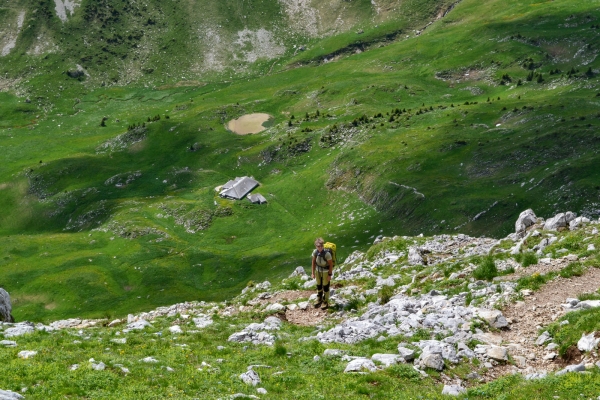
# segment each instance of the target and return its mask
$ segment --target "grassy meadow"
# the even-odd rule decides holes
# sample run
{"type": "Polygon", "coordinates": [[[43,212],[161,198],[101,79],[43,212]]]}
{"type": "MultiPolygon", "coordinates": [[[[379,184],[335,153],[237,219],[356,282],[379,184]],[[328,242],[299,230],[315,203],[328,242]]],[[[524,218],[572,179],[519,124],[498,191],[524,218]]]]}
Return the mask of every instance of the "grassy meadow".
{"type": "MultiPolygon", "coordinates": [[[[500,237],[512,231],[517,214],[528,207],[546,218],[566,209],[597,218],[600,192],[597,148],[599,143],[598,10],[593,1],[513,2],[463,0],[442,18],[435,19],[450,2],[405,2],[397,12],[376,17],[365,1],[357,2],[345,30],[322,36],[282,35],[287,50],[274,58],[240,66],[223,57],[224,70],[205,70],[198,63],[189,25],[200,11],[195,8],[184,16],[183,4],[159,10],[159,2],[149,2],[148,10],[130,10],[118,2],[109,2],[120,17],[105,16],[86,1],[65,24],[51,14],[27,23],[13,52],[2,59],[2,82],[12,88],[0,92],[0,285],[12,294],[15,319],[41,321],[70,317],[112,317],[186,300],[224,300],[239,292],[248,282],[282,278],[298,265],[307,265],[315,236],[336,242],[341,260],[357,249],[366,249],[377,235],[465,233],[500,237]],[[214,188],[242,174],[257,178],[267,206],[219,199],[214,188]],[[224,128],[229,120],[256,111],[273,115],[273,125],[260,134],[238,136],[224,128]],[[62,50],[38,57],[25,51],[45,31],[62,50]],[[73,79],[64,73],[80,61],[89,74],[73,79]],[[144,36],[115,37],[122,30],[145,27],[144,36]],[[292,44],[305,44],[306,51],[292,51],[292,44]]],[[[287,23],[273,2],[222,2],[204,10],[233,35],[240,26],[233,20],[253,14],[246,26],[255,30],[269,17],[282,29],[287,23]]],[[[23,0],[0,15],[4,19],[32,5],[23,0]]]]}

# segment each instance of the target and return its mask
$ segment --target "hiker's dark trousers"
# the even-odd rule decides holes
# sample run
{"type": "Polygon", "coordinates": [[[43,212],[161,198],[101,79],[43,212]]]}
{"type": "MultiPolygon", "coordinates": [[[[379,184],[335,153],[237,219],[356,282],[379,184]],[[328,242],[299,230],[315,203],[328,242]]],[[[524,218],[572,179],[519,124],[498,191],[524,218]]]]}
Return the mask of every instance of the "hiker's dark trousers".
{"type": "Polygon", "coordinates": [[[322,300],[327,303],[329,302],[330,282],[330,276],[328,275],[329,269],[324,269],[317,267],[315,272],[315,276],[317,284],[317,292],[318,298],[322,300]]]}

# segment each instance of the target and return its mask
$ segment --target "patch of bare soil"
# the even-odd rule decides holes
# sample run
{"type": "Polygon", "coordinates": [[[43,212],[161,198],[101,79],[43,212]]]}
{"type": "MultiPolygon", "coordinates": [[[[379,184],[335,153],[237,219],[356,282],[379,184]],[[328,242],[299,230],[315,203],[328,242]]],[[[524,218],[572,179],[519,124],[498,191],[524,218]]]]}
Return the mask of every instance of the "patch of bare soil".
{"type": "Polygon", "coordinates": [[[267,128],[263,125],[274,117],[270,115],[265,113],[255,113],[253,114],[248,114],[236,119],[230,121],[227,125],[227,129],[239,135],[243,135],[257,133],[261,132],[267,128]]]}
{"type": "MultiPolygon", "coordinates": [[[[582,276],[569,278],[558,277],[545,285],[539,290],[521,301],[506,306],[502,311],[504,315],[511,323],[508,330],[499,332],[503,342],[508,346],[511,356],[522,356],[526,358],[526,370],[536,371],[545,370],[550,371],[562,368],[566,365],[576,364],[582,361],[582,354],[574,351],[568,352],[569,361],[558,358],[551,360],[544,360],[544,356],[551,352],[544,349],[547,345],[537,346],[535,342],[540,328],[547,326],[565,313],[561,305],[568,297],[575,298],[579,295],[597,291],[600,287],[600,268],[590,268],[582,276]]],[[[512,373],[518,368],[508,364],[489,369],[483,377],[486,382],[508,373],[512,373]]],[[[598,360],[589,360],[593,362],[598,360]]]]}
{"type": "Polygon", "coordinates": [[[521,268],[512,274],[503,276],[502,279],[507,280],[513,281],[525,276],[530,276],[535,273],[542,275],[549,274],[547,273],[560,271],[566,267],[573,262],[565,258],[560,258],[558,259],[553,259],[547,263],[540,262],[537,264],[529,266],[525,268],[521,268]]]}
{"type": "Polygon", "coordinates": [[[302,299],[306,299],[310,297],[314,293],[317,291],[304,290],[300,291],[296,290],[290,290],[288,291],[284,291],[276,294],[269,298],[264,300],[265,303],[280,303],[284,301],[294,302],[294,301],[302,299]]]}
{"type": "Polygon", "coordinates": [[[287,310],[286,311],[285,315],[288,322],[296,325],[305,326],[312,326],[320,324],[328,315],[328,311],[313,307],[311,303],[306,310],[297,309],[293,311],[287,310]]]}

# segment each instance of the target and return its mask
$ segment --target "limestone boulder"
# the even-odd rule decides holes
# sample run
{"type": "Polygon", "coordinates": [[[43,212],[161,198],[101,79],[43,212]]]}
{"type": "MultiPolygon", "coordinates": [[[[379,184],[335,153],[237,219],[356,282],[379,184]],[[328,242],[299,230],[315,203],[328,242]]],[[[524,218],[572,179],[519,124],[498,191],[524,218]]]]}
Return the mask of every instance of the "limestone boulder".
{"type": "Polygon", "coordinates": [[[12,309],[10,297],[7,291],[0,287],[0,322],[6,322],[13,323],[14,319],[11,313],[12,309]]]}
{"type": "Polygon", "coordinates": [[[560,228],[564,228],[568,227],[570,222],[576,218],[576,214],[570,211],[565,213],[560,213],[549,219],[545,221],[544,230],[548,230],[555,231],[560,228]]]}
{"type": "Polygon", "coordinates": [[[523,232],[530,226],[534,225],[537,219],[535,214],[532,209],[527,209],[520,214],[515,224],[515,232],[518,233],[523,232]]]}

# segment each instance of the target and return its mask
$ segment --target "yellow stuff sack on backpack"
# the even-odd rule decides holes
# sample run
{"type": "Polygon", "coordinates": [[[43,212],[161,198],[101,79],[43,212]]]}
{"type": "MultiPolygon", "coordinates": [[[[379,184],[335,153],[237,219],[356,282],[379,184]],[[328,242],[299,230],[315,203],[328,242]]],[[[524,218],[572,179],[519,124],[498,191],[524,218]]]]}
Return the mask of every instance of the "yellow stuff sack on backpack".
{"type": "Polygon", "coordinates": [[[331,253],[332,257],[332,260],[334,267],[337,261],[336,256],[336,244],[331,242],[326,242],[324,245],[324,250],[328,251],[331,253]]]}

